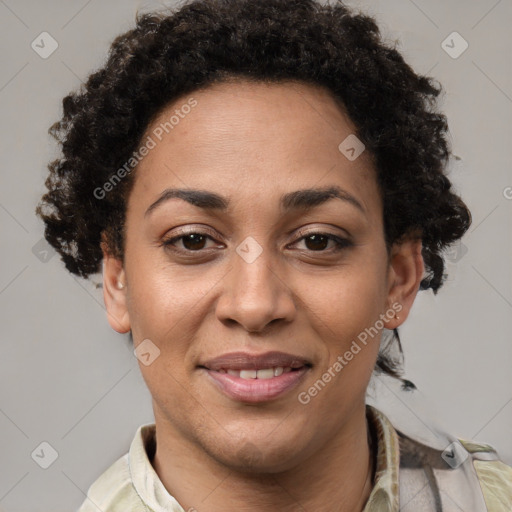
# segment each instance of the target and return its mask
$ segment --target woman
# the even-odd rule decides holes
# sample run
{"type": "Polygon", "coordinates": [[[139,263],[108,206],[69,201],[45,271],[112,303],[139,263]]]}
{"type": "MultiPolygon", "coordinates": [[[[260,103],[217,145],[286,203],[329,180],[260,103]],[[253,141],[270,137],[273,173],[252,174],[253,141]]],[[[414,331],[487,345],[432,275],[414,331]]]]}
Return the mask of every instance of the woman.
{"type": "Polygon", "coordinates": [[[51,131],[62,144],[63,156],[51,164],[48,189],[38,210],[46,224],[46,239],[59,251],[69,271],[85,278],[103,268],[103,289],[109,324],[119,333],[130,333],[143,376],[152,396],[155,424],[140,426],[128,452],[94,482],[80,511],[184,511],[272,510],[393,511],[510,510],[512,506],[512,469],[501,462],[492,447],[455,439],[443,449],[436,449],[398,431],[381,411],[366,404],[366,392],[373,370],[400,378],[400,363],[391,350],[399,345],[398,328],[407,318],[418,291],[442,287],[444,266],[442,250],[461,238],[471,223],[470,213],[444,174],[449,153],[446,118],[434,108],[440,89],[430,79],[416,75],[397,52],[383,43],[374,19],[352,13],[345,5],[323,6],[311,0],[195,0],[171,13],[139,15],[136,27],[114,40],[107,64],[89,77],[84,89],[63,99],[64,115],[51,131]]]}

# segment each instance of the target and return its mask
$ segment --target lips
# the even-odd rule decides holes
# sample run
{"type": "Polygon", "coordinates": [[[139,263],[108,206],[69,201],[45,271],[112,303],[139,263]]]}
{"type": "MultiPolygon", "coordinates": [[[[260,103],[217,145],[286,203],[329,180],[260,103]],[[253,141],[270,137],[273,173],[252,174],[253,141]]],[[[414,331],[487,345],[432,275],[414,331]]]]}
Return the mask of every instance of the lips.
{"type": "Polygon", "coordinates": [[[255,355],[243,352],[237,352],[223,355],[199,365],[199,368],[204,370],[215,387],[232,400],[252,403],[269,401],[279,397],[298,385],[312,366],[310,361],[300,356],[279,352],[268,352],[264,354],[255,355]]]}

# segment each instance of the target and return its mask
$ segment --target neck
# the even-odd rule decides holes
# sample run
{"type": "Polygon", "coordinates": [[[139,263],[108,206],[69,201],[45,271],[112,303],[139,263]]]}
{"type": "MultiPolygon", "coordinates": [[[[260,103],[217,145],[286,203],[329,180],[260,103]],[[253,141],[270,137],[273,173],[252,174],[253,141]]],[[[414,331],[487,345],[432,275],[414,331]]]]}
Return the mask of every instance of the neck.
{"type": "Polygon", "coordinates": [[[267,508],[287,512],[299,510],[322,510],[326,512],[362,512],[373,487],[374,457],[370,450],[365,410],[347,424],[336,437],[326,442],[323,447],[308,458],[280,473],[242,473],[218,462],[190,440],[181,435],[166,422],[159,421],[156,414],[157,449],[152,464],[164,486],[185,510],[217,512],[228,512],[233,511],[256,512],[267,508]]]}

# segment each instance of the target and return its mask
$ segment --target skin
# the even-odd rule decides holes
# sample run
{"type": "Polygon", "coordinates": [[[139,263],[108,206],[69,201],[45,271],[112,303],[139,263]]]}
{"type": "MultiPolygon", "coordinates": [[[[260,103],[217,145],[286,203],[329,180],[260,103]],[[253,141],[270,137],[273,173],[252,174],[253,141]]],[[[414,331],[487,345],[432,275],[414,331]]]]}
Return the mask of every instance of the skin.
{"type": "Polygon", "coordinates": [[[290,82],[268,85],[242,81],[216,84],[169,104],[148,128],[143,140],[192,96],[198,103],[138,165],[127,207],[124,262],[112,257],[104,243],[104,295],[110,325],[120,333],[132,332],[135,348],[147,338],[159,348],[161,354],[148,366],[138,363],[153,400],[158,446],[152,463],[164,486],[187,511],[261,511],[267,507],[282,510],[362,511],[371,491],[371,466],[365,414],[365,394],[378,354],[380,334],[374,337],[306,406],[298,401],[297,394],[308,390],[366,328],[371,326],[394,304],[401,304],[399,318],[386,318],[385,326],[392,330],[407,318],[424,272],[420,241],[406,240],[387,251],[383,231],[382,202],[371,157],[367,152],[350,162],[337,147],[355,128],[339,103],[322,87],[290,82]],[[297,388],[269,402],[253,404],[237,402],[222,394],[197,364],[228,352],[245,351],[257,354],[273,350],[299,354],[313,363],[297,388]],[[348,201],[333,198],[315,207],[282,213],[279,204],[280,195],[301,189],[338,186],[359,201],[362,211],[348,201]],[[163,201],[146,216],[146,211],[167,188],[192,188],[218,193],[231,201],[226,211],[206,211],[179,198],[163,201]],[[249,236],[256,240],[263,252],[249,264],[235,250],[249,236]],[[320,232],[351,240],[351,244],[336,252],[334,240],[308,241],[305,236],[320,232]],[[183,234],[183,230],[207,234],[205,241],[178,240],[173,244],[179,255],[161,241],[183,234]]]}

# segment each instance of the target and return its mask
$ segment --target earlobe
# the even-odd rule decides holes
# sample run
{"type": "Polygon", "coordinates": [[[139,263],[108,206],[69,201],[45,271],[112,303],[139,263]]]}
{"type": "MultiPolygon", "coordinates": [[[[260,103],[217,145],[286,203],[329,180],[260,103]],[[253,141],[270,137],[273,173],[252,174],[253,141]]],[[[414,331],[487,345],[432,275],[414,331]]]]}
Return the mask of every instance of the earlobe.
{"type": "Polygon", "coordinates": [[[131,327],[127,308],[126,291],[126,283],[125,274],[122,262],[108,253],[104,248],[103,251],[103,294],[109,323],[114,330],[120,333],[125,333],[129,331],[131,327]]]}
{"type": "Polygon", "coordinates": [[[402,324],[406,319],[411,309],[420,286],[424,273],[424,263],[422,255],[422,244],[421,240],[413,239],[408,239],[393,246],[390,258],[390,263],[388,297],[389,307],[395,312],[394,316],[386,322],[386,328],[393,329],[402,324]]]}

